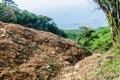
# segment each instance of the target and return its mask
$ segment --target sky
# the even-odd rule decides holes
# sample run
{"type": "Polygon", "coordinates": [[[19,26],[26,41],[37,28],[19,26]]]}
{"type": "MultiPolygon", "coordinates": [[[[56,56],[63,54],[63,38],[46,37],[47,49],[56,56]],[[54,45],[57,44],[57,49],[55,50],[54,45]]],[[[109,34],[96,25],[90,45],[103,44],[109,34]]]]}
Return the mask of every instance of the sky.
{"type": "Polygon", "coordinates": [[[101,11],[103,10],[96,10],[97,6],[98,5],[94,4],[95,3],[91,1],[93,0],[23,0],[25,1],[21,0],[12,0],[15,1],[19,8],[23,10],[27,10],[34,13],[38,15],[44,15],[52,18],[54,22],[58,25],[58,27],[62,28],[66,28],[71,27],[75,29],[76,28],[79,26],[88,26],[92,27],[107,26],[107,20],[103,12],[101,11]]]}

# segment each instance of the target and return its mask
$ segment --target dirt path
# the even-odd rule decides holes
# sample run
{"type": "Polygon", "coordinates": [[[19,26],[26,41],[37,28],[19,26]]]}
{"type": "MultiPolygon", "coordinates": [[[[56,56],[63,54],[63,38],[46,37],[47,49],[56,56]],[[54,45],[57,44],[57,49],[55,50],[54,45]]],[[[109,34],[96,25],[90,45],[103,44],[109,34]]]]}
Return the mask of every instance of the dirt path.
{"type": "Polygon", "coordinates": [[[63,69],[60,73],[61,74],[57,74],[59,75],[52,80],[91,80],[91,76],[92,78],[91,72],[100,65],[100,58],[98,58],[102,55],[100,53],[98,54],[94,54],[91,56],[87,57],[75,64],[75,66],[67,67],[63,69]]]}

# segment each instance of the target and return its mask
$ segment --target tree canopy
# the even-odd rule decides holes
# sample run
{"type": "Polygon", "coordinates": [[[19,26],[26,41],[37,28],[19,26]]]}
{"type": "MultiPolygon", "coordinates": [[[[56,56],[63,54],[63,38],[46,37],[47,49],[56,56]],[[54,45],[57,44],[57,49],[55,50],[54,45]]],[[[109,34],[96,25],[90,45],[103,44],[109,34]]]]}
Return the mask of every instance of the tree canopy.
{"type": "Polygon", "coordinates": [[[32,28],[39,30],[51,32],[60,36],[64,37],[68,36],[63,32],[65,31],[60,30],[55,23],[54,23],[52,18],[45,16],[41,15],[37,15],[26,10],[22,10],[18,9],[17,8],[12,6],[13,5],[7,5],[10,4],[14,1],[10,0],[3,0],[7,3],[3,4],[0,4],[0,21],[11,23],[16,23],[27,27],[32,28]]]}
{"type": "Polygon", "coordinates": [[[14,13],[14,11],[11,7],[3,5],[4,4],[0,4],[0,20],[4,22],[12,22],[10,23],[14,22],[13,23],[17,21],[16,17],[14,13]]]}
{"type": "Polygon", "coordinates": [[[105,14],[108,19],[108,21],[110,28],[112,36],[114,42],[118,41],[120,38],[120,0],[92,0],[97,3],[102,10],[103,10],[105,14]]]}

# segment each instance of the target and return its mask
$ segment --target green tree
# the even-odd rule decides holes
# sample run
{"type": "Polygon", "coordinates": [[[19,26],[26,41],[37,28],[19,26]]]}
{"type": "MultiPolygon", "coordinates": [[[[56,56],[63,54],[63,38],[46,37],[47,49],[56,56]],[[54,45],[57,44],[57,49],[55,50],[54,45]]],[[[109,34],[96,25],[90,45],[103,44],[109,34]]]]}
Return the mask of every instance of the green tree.
{"type": "Polygon", "coordinates": [[[14,13],[14,9],[8,6],[3,5],[5,4],[0,4],[0,20],[4,22],[8,22],[13,23],[17,21],[16,17],[14,13]]]}
{"type": "Polygon", "coordinates": [[[10,6],[16,5],[14,1],[12,0],[2,0],[2,3],[6,5],[12,5],[10,6]]]}
{"type": "MultiPolygon", "coordinates": [[[[64,37],[68,36],[64,33],[65,32],[57,28],[57,26],[53,21],[53,19],[46,16],[41,15],[37,15],[33,13],[29,12],[26,10],[21,10],[10,5],[9,6],[7,2],[5,6],[5,4],[0,4],[0,21],[11,23],[15,23],[28,27],[33,28],[39,30],[51,32],[60,36],[64,37]]],[[[9,2],[13,0],[8,1],[10,0],[5,0],[3,1],[7,1],[9,2]]]]}
{"type": "Polygon", "coordinates": [[[60,36],[64,37],[68,36],[64,33],[65,32],[57,28],[57,26],[53,21],[53,19],[46,16],[40,15],[36,15],[27,11],[28,10],[21,11],[23,10],[15,10],[15,14],[17,19],[17,24],[20,24],[27,27],[33,28],[39,30],[51,32],[60,36]]]}
{"type": "Polygon", "coordinates": [[[82,35],[84,36],[80,36],[78,40],[78,45],[79,43],[82,47],[83,48],[86,50],[95,51],[99,51],[104,52],[108,51],[111,47],[112,45],[112,41],[110,35],[110,31],[108,27],[104,27],[96,29],[95,30],[91,32],[91,29],[84,27],[87,31],[84,32],[83,30],[81,34],[82,35]],[[90,34],[85,36],[83,35],[86,34],[86,32],[90,34]]]}
{"type": "MultiPolygon", "coordinates": [[[[90,47],[92,45],[89,43],[91,40],[91,34],[96,31],[92,28],[85,26],[81,26],[79,27],[81,31],[81,35],[79,36],[77,41],[79,45],[80,44],[84,47],[88,47],[86,46],[90,47]]],[[[87,48],[85,49],[90,49],[88,48],[87,48]]]]}
{"type": "Polygon", "coordinates": [[[114,43],[118,41],[120,38],[120,0],[92,0],[97,3],[102,10],[103,10],[105,14],[108,19],[108,21],[110,28],[113,40],[114,43]]]}
{"type": "Polygon", "coordinates": [[[82,32],[81,37],[90,37],[91,33],[95,31],[94,29],[86,26],[81,26],[79,27],[82,32]]]}

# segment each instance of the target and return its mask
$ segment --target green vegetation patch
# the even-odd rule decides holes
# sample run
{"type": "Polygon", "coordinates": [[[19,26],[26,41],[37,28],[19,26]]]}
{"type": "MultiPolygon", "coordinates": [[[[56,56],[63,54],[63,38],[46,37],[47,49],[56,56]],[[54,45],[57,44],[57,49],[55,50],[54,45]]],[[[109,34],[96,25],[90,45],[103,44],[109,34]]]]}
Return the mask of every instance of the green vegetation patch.
{"type": "Polygon", "coordinates": [[[67,36],[67,39],[70,39],[76,42],[81,45],[83,49],[89,53],[90,51],[94,52],[92,51],[96,52],[99,51],[104,53],[105,52],[109,50],[111,48],[112,44],[111,34],[109,28],[107,27],[103,27],[96,29],[91,28],[89,27],[83,26],[79,28],[81,29],[79,30],[80,29],[76,30],[64,30],[64,32],[67,36]]]}
{"type": "Polygon", "coordinates": [[[28,28],[33,28],[37,30],[48,31],[46,32],[51,32],[62,37],[67,37],[67,36],[63,31],[59,29],[55,23],[54,23],[52,18],[45,16],[41,15],[37,15],[26,10],[21,10],[16,6],[7,5],[3,4],[0,3],[0,21],[6,22],[8,23],[12,23],[19,24],[23,26],[30,27],[28,28]]]}
{"type": "Polygon", "coordinates": [[[81,30],[77,29],[73,30],[64,30],[63,29],[64,33],[68,36],[65,38],[70,39],[74,41],[77,41],[77,39],[81,34],[81,30]]]}
{"type": "Polygon", "coordinates": [[[114,47],[108,52],[104,54],[103,54],[101,58],[103,58],[106,54],[107,56],[105,58],[103,63],[95,70],[94,75],[93,77],[97,79],[98,80],[102,80],[100,79],[105,80],[120,80],[120,49],[117,45],[117,48],[116,46],[114,47]]]}
{"type": "Polygon", "coordinates": [[[84,47],[85,48],[91,51],[95,51],[95,52],[99,51],[104,52],[108,51],[111,47],[112,45],[112,41],[110,36],[111,36],[109,29],[110,28],[104,27],[97,29],[91,32],[89,29],[85,32],[83,32],[84,34],[83,35],[79,37],[78,42],[78,43],[84,47]],[[85,35],[86,34],[88,35],[85,35]]]}

